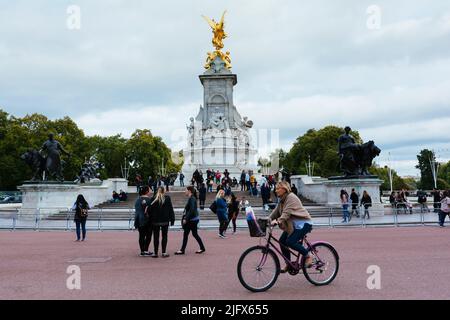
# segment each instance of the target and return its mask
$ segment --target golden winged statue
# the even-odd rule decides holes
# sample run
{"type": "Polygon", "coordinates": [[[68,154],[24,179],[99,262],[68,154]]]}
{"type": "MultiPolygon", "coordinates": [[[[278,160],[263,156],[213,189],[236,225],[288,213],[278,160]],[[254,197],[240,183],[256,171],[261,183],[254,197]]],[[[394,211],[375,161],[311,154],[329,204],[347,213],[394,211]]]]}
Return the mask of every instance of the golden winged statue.
{"type": "Polygon", "coordinates": [[[205,16],[202,16],[208,23],[212,29],[213,35],[212,43],[216,50],[213,52],[208,52],[207,56],[207,60],[205,66],[206,69],[209,69],[212,61],[218,56],[224,60],[226,68],[231,69],[231,63],[230,52],[224,53],[220,50],[224,47],[223,40],[228,37],[224,30],[225,23],[224,21],[226,12],[225,10],[219,22],[218,22],[205,16]]]}
{"type": "Polygon", "coordinates": [[[217,51],[219,51],[224,47],[223,42],[223,38],[224,40],[227,36],[227,35],[224,30],[224,20],[226,12],[225,10],[219,23],[217,23],[214,19],[210,19],[206,16],[202,16],[208,23],[211,26],[213,34],[213,38],[212,42],[217,51]]]}

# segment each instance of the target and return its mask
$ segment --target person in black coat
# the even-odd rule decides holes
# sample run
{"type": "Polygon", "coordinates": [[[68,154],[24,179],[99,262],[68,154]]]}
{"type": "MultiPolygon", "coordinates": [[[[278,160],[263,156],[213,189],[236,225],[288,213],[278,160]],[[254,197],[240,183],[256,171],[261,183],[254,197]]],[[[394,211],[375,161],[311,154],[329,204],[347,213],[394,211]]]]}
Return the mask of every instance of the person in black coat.
{"type": "Polygon", "coordinates": [[[182,225],[184,230],[182,247],[179,251],[175,252],[175,255],[184,255],[188,240],[189,233],[192,232],[193,236],[197,241],[201,249],[195,252],[198,254],[205,252],[205,248],[201,238],[200,237],[197,230],[199,221],[199,213],[197,207],[197,194],[196,189],[192,186],[187,186],[185,194],[189,198],[185,207],[184,214],[182,220],[182,225]]]}
{"type": "Polygon", "coordinates": [[[152,236],[151,222],[148,208],[151,204],[149,194],[150,196],[150,190],[148,186],[143,186],[140,190],[139,196],[135,202],[135,219],[134,224],[135,228],[139,230],[139,245],[141,250],[140,255],[142,257],[150,256],[154,253],[148,252],[148,250],[152,236]]]}
{"type": "Polygon", "coordinates": [[[239,202],[236,197],[234,193],[232,193],[230,199],[228,203],[228,222],[227,229],[231,221],[233,228],[233,234],[236,233],[236,227],[237,229],[236,221],[239,214],[239,202]]]}
{"type": "Polygon", "coordinates": [[[76,228],[77,242],[80,241],[80,228],[82,229],[82,239],[81,241],[85,241],[86,235],[86,223],[88,215],[88,211],[90,208],[88,204],[83,195],[79,194],[72,208],[72,210],[75,210],[74,221],[76,224],[76,228]]]}
{"type": "Polygon", "coordinates": [[[206,195],[207,191],[206,187],[204,183],[203,182],[200,186],[199,191],[199,195],[200,209],[203,210],[204,208],[205,203],[206,199],[206,195]]]}
{"type": "Polygon", "coordinates": [[[359,201],[359,197],[355,190],[356,189],[352,189],[352,191],[350,197],[350,198],[352,202],[352,210],[350,214],[351,217],[355,211],[357,217],[359,218],[360,216],[358,208],[359,201]]]}
{"type": "Polygon", "coordinates": [[[263,205],[264,206],[269,203],[270,197],[270,188],[267,183],[264,183],[261,187],[261,194],[263,205]]]}
{"type": "Polygon", "coordinates": [[[152,257],[156,258],[158,257],[159,243],[159,238],[160,230],[162,233],[162,258],[169,257],[167,249],[169,222],[172,227],[175,221],[175,217],[174,210],[172,205],[171,198],[167,195],[165,195],[165,191],[164,187],[159,187],[157,191],[156,195],[154,195],[150,201],[151,205],[150,205],[149,209],[151,220],[153,234],[154,252],[152,257]]]}
{"type": "Polygon", "coordinates": [[[367,214],[367,218],[370,219],[369,211],[369,207],[373,206],[372,205],[372,200],[370,196],[367,191],[364,191],[362,196],[360,205],[365,207],[363,208],[365,209],[363,218],[364,220],[367,214]]]}

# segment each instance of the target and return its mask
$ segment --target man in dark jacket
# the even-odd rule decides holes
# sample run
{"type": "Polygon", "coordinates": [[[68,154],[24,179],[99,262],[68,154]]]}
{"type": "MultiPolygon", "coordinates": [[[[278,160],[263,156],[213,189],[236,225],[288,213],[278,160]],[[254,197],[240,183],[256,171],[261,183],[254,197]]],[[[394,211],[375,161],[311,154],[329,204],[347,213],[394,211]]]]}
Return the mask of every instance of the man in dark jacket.
{"type": "Polygon", "coordinates": [[[140,189],[140,196],[136,199],[135,206],[135,219],[134,224],[135,228],[139,230],[139,236],[140,256],[143,257],[150,256],[154,253],[148,252],[148,250],[152,236],[151,223],[148,210],[147,208],[151,205],[150,198],[150,190],[148,186],[145,186],[140,189]]]}
{"type": "Polygon", "coordinates": [[[267,204],[269,203],[270,195],[270,191],[271,191],[267,183],[264,183],[261,187],[261,194],[263,205],[263,207],[267,204]]]}
{"type": "Polygon", "coordinates": [[[432,193],[433,199],[433,204],[435,214],[440,212],[441,202],[440,204],[441,198],[441,192],[435,188],[434,187],[432,193]]]}
{"type": "Polygon", "coordinates": [[[350,197],[350,198],[352,202],[352,210],[350,215],[350,219],[353,214],[353,212],[356,212],[356,217],[358,217],[359,219],[360,216],[358,208],[359,201],[359,197],[355,190],[356,189],[352,189],[352,191],[350,197]]]}
{"type": "Polygon", "coordinates": [[[204,183],[203,182],[200,186],[199,191],[199,195],[200,209],[203,210],[204,208],[205,203],[206,199],[206,195],[207,191],[206,187],[204,183]]]}

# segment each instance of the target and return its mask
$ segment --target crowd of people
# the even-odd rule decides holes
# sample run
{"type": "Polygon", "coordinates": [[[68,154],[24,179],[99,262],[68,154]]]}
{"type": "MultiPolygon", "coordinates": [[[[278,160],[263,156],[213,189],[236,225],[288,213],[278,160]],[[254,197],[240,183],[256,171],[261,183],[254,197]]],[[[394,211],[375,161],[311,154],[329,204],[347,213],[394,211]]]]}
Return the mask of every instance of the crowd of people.
{"type": "MultiPolygon", "coordinates": [[[[167,251],[168,235],[169,226],[173,226],[175,222],[175,214],[171,199],[164,185],[160,186],[155,189],[151,188],[153,183],[150,187],[146,185],[140,187],[139,196],[136,200],[134,225],[139,234],[140,257],[159,257],[160,244],[161,240],[161,257],[165,258],[170,256],[167,251]],[[148,251],[153,238],[153,251],[148,251]]],[[[230,187],[228,181],[214,180],[214,183],[219,182],[216,189],[217,194],[209,209],[216,214],[219,224],[218,236],[223,239],[227,238],[227,231],[232,225],[232,235],[237,231],[236,221],[240,213],[244,215],[249,203],[245,196],[237,197],[230,187]]],[[[193,185],[186,187],[185,194],[187,198],[182,217],[181,224],[184,231],[180,249],[174,254],[179,255],[185,254],[190,233],[194,237],[200,249],[195,252],[200,255],[207,250],[198,232],[198,226],[200,219],[200,210],[204,210],[208,188],[203,181],[197,187],[193,185]]],[[[343,188],[340,193],[344,223],[350,222],[354,214],[357,218],[370,219],[369,209],[372,205],[372,198],[365,189],[361,196],[353,188],[350,194],[343,188]],[[359,211],[364,208],[364,215],[359,211]]],[[[271,181],[269,177],[262,177],[260,192],[264,205],[273,204],[274,213],[283,203],[283,190],[290,194],[290,198],[294,197],[300,201],[295,186],[285,181],[275,183],[271,181]],[[275,202],[272,202],[272,190],[274,197],[275,202]]],[[[90,207],[83,195],[79,195],[71,209],[75,212],[74,221],[76,225],[76,231],[77,241],[86,241],[86,222],[90,207]]],[[[450,190],[444,191],[434,189],[431,193],[433,200],[434,211],[439,214],[439,226],[444,227],[445,217],[450,215],[450,190]]],[[[390,201],[395,210],[402,209],[406,212],[412,213],[412,203],[408,200],[409,192],[404,190],[390,194],[390,201]]],[[[419,190],[417,196],[422,212],[429,212],[427,201],[427,193],[419,190]]],[[[121,189],[120,193],[113,191],[113,199],[126,200],[127,194],[121,189]]],[[[304,222],[299,230],[308,231],[309,225],[305,228],[304,222]]],[[[288,244],[289,240],[283,238],[281,240],[288,244]]],[[[223,177],[230,177],[226,173],[223,177]]]]}
{"type": "Polygon", "coordinates": [[[115,203],[124,202],[128,200],[128,196],[126,192],[122,190],[120,190],[118,194],[116,191],[113,191],[112,193],[112,197],[109,202],[111,203],[115,203]]]}
{"type": "Polygon", "coordinates": [[[361,217],[359,210],[359,208],[364,208],[364,212],[363,219],[370,219],[370,214],[369,209],[372,205],[372,200],[370,196],[366,190],[364,190],[361,199],[357,192],[353,188],[350,195],[348,193],[344,188],[340,192],[340,198],[342,206],[343,212],[343,218],[342,223],[347,223],[351,221],[353,215],[359,218],[361,217]],[[351,206],[351,212],[349,209],[351,206]]]}

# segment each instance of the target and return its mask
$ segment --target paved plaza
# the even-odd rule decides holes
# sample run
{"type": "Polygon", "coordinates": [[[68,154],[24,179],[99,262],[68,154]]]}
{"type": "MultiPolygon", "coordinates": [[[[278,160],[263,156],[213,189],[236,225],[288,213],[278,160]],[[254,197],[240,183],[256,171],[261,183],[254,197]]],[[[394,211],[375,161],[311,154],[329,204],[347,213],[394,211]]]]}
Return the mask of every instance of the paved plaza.
{"type": "Polygon", "coordinates": [[[450,299],[450,274],[448,267],[450,263],[450,230],[446,228],[413,226],[409,227],[339,228],[321,228],[314,231],[309,240],[323,240],[332,243],[340,254],[340,271],[334,282],[327,287],[314,287],[301,275],[293,276],[282,274],[273,288],[264,293],[256,294],[249,292],[240,285],[236,272],[236,268],[239,257],[246,248],[259,243],[258,239],[250,238],[247,230],[242,229],[225,239],[220,239],[214,230],[200,230],[208,252],[202,255],[193,254],[197,248],[195,241],[191,237],[185,256],[174,256],[173,252],[179,249],[182,233],[174,230],[169,233],[169,259],[138,258],[137,232],[113,231],[88,233],[88,241],[84,243],[73,242],[75,236],[73,232],[56,231],[44,232],[22,231],[0,231],[0,299],[211,299],[238,299],[243,300],[270,299],[350,299],[450,299]],[[78,265],[81,270],[81,290],[70,290],[66,288],[67,268],[72,265],[78,265]],[[379,266],[381,271],[381,290],[368,290],[367,285],[367,268],[372,265],[379,266]]]}

